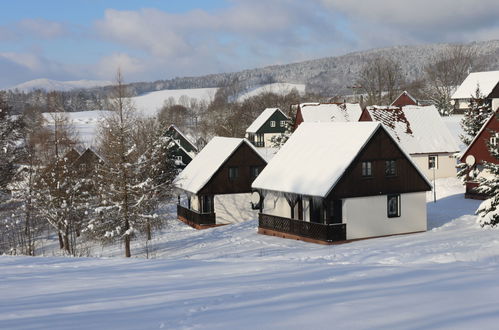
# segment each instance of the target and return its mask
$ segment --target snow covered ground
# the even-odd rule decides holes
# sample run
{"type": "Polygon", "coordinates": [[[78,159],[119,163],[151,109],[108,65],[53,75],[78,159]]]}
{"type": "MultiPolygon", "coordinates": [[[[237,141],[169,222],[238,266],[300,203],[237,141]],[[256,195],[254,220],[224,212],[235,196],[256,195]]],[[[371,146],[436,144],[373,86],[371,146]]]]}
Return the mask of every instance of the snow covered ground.
{"type": "MultiPolygon", "coordinates": [[[[94,145],[97,132],[97,128],[100,121],[101,122],[109,112],[104,110],[95,110],[91,111],[71,112],[66,113],[67,117],[78,137],[84,146],[88,147],[94,145]]],[[[46,125],[49,129],[53,129],[54,121],[54,117],[53,113],[43,113],[46,125]]]]}
{"type": "MultiPolygon", "coordinates": [[[[411,329],[496,329],[499,322],[499,285],[497,281],[499,270],[499,231],[495,229],[482,229],[475,222],[474,211],[480,202],[463,199],[463,188],[456,179],[437,180],[437,203],[433,203],[428,193],[428,232],[359,241],[342,245],[324,246],[256,234],[257,221],[197,231],[173,219],[167,228],[154,238],[151,255],[154,259],[109,257],[124,255],[120,247],[116,246],[91,252],[102,258],[22,257],[0,256],[0,329],[13,329],[239,329],[374,329],[398,328],[411,329]]],[[[136,241],[131,252],[143,257],[143,243],[136,241]]]]}
{"type": "Polygon", "coordinates": [[[280,83],[271,83],[254,88],[239,96],[237,100],[242,103],[246,99],[255,96],[264,92],[270,92],[278,94],[283,95],[287,94],[293,90],[291,89],[295,89],[301,94],[305,94],[306,84],[280,83]]]}

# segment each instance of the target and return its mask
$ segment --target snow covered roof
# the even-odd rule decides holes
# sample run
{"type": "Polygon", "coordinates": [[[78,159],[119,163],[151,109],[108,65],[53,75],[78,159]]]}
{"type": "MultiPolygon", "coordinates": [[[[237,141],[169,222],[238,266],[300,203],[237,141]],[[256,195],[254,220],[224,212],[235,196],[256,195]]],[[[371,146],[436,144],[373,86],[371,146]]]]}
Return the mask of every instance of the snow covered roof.
{"type": "Polygon", "coordinates": [[[478,85],[482,94],[487,97],[492,91],[499,81],[499,71],[488,71],[486,72],[474,72],[469,74],[463,82],[457,89],[453,95],[452,94],[452,99],[469,99],[473,94],[474,96],[478,85]]]}
{"type": "Polygon", "coordinates": [[[360,151],[379,127],[381,123],[369,122],[354,122],[350,123],[302,123],[255,180],[252,185],[253,188],[274,191],[313,196],[325,197],[360,151]]]}
{"type": "Polygon", "coordinates": [[[304,122],[344,122],[357,121],[361,114],[362,110],[359,104],[347,103],[343,104],[325,103],[327,104],[313,103],[305,103],[300,105],[301,112],[304,122]]]}
{"type": "Polygon", "coordinates": [[[172,124],[171,124],[168,129],[169,131],[172,128],[180,135],[191,145],[193,149],[197,151],[198,149],[195,144],[195,143],[184,134],[182,132],[176,125],[172,124]]]}
{"type": "Polygon", "coordinates": [[[371,106],[366,108],[373,120],[381,122],[396,141],[400,143],[403,149],[410,154],[438,153],[459,151],[459,147],[453,136],[445,124],[437,110],[434,106],[407,106],[401,107],[371,106]]]}
{"type": "Polygon", "coordinates": [[[241,144],[246,143],[250,148],[254,150],[256,154],[260,155],[254,146],[250,142],[245,139],[224,137],[214,137],[175,179],[175,186],[181,189],[195,194],[201,190],[209,181],[217,171],[225,162],[238,148],[241,144]]]}
{"type": "Polygon", "coordinates": [[[246,132],[249,133],[256,133],[275,112],[278,111],[282,113],[287,119],[288,117],[278,108],[266,108],[253,122],[247,129],[246,132]]]}

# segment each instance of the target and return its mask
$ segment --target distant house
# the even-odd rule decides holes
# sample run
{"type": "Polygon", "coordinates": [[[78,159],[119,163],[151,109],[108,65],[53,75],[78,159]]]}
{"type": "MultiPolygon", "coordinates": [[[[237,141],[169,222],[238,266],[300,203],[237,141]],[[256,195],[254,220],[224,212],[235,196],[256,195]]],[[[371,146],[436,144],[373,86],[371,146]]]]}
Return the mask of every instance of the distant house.
{"type": "Polygon", "coordinates": [[[196,155],[198,150],[194,143],[190,140],[181,132],[179,128],[172,124],[168,129],[166,133],[174,142],[178,146],[174,150],[174,155],[177,167],[182,168],[189,164],[196,155]]]}
{"type": "Polygon", "coordinates": [[[69,164],[73,163],[76,159],[80,157],[81,153],[80,148],[76,147],[73,147],[69,149],[63,157],[63,159],[69,163],[69,164]]]}
{"type": "Polygon", "coordinates": [[[253,183],[252,187],[264,196],[262,211],[259,215],[259,233],[320,243],[326,243],[390,235],[425,231],[427,227],[426,210],[426,191],[431,189],[430,183],[396,141],[380,123],[364,122],[354,123],[303,123],[294,133],[253,183]]]}
{"type": "Polygon", "coordinates": [[[87,148],[72,164],[73,169],[77,171],[78,176],[87,178],[95,174],[96,167],[100,164],[105,163],[102,157],[98,155],[98,153],[92,148],[87,148]]]}
{"type": "Polygon", "coordinates": [[[253,122],[246,130],[246,137],[254,146],[267,148],[272,146],[271,140],[273,136],[277,136],[285,132],[288,124],[290,120],[288,116],[283,113],[279,108],[266,108],[253,122]]]}
{"type": "Polygon", "coordinates": [[[399,107],[410,105],[421,106],[426,106],[431,105],[431,102],[427,100],[419,100],[415,98],[406,91],[404,91],[389,105],[399,107]]]}
{"type": "Polygon", "coordinates": [[[427,178],[438,178],[455,177],[456,173],[456,162],[454,154],[458,152],[459,148],[457,143],[434,106],[407,106],[401,107],[369,106],[364,109],[359,121],[376,121],[381,122],[392,136],[412,158],[427,178]]]}
{"type": "Polygon", "coordinates": [[[466,184],[466,189],[465,198],[480,199],[486,199],[486,196],[475,191],[475,189],[478,185],[478,179],[484,177],[486,178],[492,175],[483,169],[483,162],[497,163],[498,161],[490,152],[489,145],[495,146],[497,149],[499,146],[499,110],[497,110],[484,125],[465,151],[460,159],[461,162],[465,162],[469,167],[469,170],[477,173],[473,177],[468,176],[466,184]]]}
{"type": "Polygon", "coordinates": [[[490,101],[493,110],[496,110],[499,106],[499,71],[489,71],[485,72],[476,72],[470,73],[460,86],[457,89],[451,97],[454,102],[454,111],[457,113],[462,113],[469,108],[470,99],[475,96],[477,87],[479,87],[481,93],[485,99],[490,101]]]}
{"type": "Polygon", "coordinates": [[[178,189],[180,194],[187,198],[179,198],[177,209],[178,219],[198,229],[224,224],[235,223],[255,218],[258,212],[251,207],[251,184],[266,165],[266,162],[251,143],[245,139],[220,137],[214,137],[205,147],[175,179],[175,185],[178,189]]]}
{"type": "Polygon", "coordinates": [[[358,121],[362,111],[360,104],[354,103],[304,103],[298,105],[295,122],[295,129],[303,122],[354,122],[358,121]]]}

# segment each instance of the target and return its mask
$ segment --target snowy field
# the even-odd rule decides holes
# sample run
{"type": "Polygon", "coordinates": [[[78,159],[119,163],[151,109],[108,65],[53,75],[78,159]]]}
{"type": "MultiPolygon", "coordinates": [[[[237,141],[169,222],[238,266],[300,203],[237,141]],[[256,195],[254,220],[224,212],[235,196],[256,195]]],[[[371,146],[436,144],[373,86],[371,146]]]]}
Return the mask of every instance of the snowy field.
{"type": "Polygon", "coordinates": [[[242,102],[248,98],[258,95],[265,92],[266,93],[271,92],[280,95],[285,95],[289,93],[295,88],[300,94],[305,94],[306,84],[280,83],[270,83],[272,84],[261,85],[263,86],[256,87],[246,92],[239,96],[237,100],[240,102],[242,102]]]}
{"type": "Polygon", "coordinates": [[[140,256],[131,259],[119,258],[123,253],[120,247],[93,251],[99,258],[29,257],[0,256],[0,329],[285,329],[380,329],[393,328],[416,329],[496,329],[499,322],[499,239],[499,230],[479,228],[472,214],[480,202],[463,199],[463,188],[456,179],[437,180],[438,203],[428,202],[429,232],[423,233],[366,240],[340,245],[324,246],[256,234],[257,221],[197,231],[175,220],[152,242],[152,259],[141,258],[143,244],[136,241],[131,252],[140,256]]]}

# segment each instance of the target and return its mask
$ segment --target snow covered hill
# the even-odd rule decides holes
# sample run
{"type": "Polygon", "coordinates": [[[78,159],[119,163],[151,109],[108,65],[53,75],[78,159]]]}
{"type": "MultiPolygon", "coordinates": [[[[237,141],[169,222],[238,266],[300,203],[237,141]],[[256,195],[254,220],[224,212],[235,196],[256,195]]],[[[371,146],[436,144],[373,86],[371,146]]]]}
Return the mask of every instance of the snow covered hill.
{"type": "MultiPolygon", "coordinates": [[[[429,231],[425,233],[389,237],[359,241],[340,245],[324,246],[256,234],[257,221],[197,231],[173,219],[170,226],[154,239],[150,252],[153,259],[131,258],[109,258],[123,253],[118,246],[105,250],[107,258],[19,257],[0,256],[0,329],[110,329],[151,329],[332,329],[380,329],[393,328],[416,329],[496,329],[498,322],[499,285],[496,280],[499,269],[499,248],[498,229],[481,229],[475,222],[474,212],[479,202],[463,199],[463,188],[456,179],[437,180],[438,203],[428,202],[429,231]]],[[[136,241],[132,251],[143,256],[144,244],[136,241]]],[[[92,253],[99,254],[100,248],[92,253]]]]}
{"type": "Polygon", "coordinates": [[[110,81],[90,80],[64,81],[60,81],[43,78],[32,80],[7,88],[14,91],[16,89],[20,91],[27,92],[39,89],[47,91],[68,91],[76,89],[81,89],[111,85],[114,84],[110,81]]]}
{"type": "Polygon", "coordinates": [[[264,92],[271,92],[276,94],[283,95],[287,94],[295,88],[300,94],[304,94],[306,86],[305,84],[281,83],[273,83],[261,85],[250,90],[246,92],[239,96],[237,100],[241,102],[250,97],[255,96],[264,92]]]}

